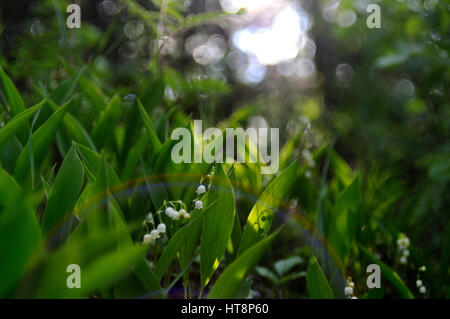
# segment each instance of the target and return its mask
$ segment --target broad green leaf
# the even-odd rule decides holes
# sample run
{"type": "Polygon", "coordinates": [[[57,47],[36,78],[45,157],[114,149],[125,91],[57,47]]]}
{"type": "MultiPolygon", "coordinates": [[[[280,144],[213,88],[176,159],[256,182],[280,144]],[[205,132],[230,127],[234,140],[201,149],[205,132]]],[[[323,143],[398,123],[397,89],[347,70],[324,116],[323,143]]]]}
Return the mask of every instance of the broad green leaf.
{"type": "Polygon", "coordinates": [[[242,254],[246,250],[253,245],[266,236],[269,230],[276,211],[284,198],[289,192],[296,176],[298,165],[297,160],[287,168],[269,184],[252,209],[250,213],[241,238],[241,243],[239,248],[238,255],[242,254]]]}
{"type": "Polygon", "coordinates": [[[0,149],[2,149],[5,144],[21,129],[25,129],[31,116],[42,106],[45,101],[43,101],[25,110],[18,114],[2,128],[0,130],[0,149]]]}
{"type": "Polygon", "coordinates": [[[230,240],[234,222],[235,214],[235,200],[233,188],[221,165],[218,165],[215,172],[211,186],[208,192],[208,205],[217,200],[217,204],[212,212],[206,216],[203,221],[201,246],[200,253],[200,270],[202,287],[205,287],[218,266],[221,259],[226,249],[228,241],[230,240]]]}
{"type": "Polygon", "coordinates": [[[47,153],[50,146],[54,139],[57,130],[65,114],[70,106],[70,101],[53,113],[51,117],[32,134],[31,141],[31,148],[28,142],[24,148],[17,161],[14,172],[14,176],[19,183],[24,182],[30,173],[30,148],[32,149],[34,161],[35,161],[37,167],[47,153]]]}
{"type": "Polygon", "coordinates": [[[147,168],[145,168],[145,164],[142,162],[142,169],[145,183],[147,187],[148,193],[149,193],[155,210],[158,210],[169,197],[164,184],[160,181],[159,177],[154,174],[150,175],[147,168]]]}
{"type": "Polygon", "coordinates": [[[263,239],[242,253],[233,263],[228,266],[215,283],[208,295],[208,299],[217,298],[234,298],[239,289],[249,273],[256,265],[275,238],[279,231],[263,239]]]}
{"type": "Polygon", "coordinates": [[[361,194],[360,185],[361,181],[359,175],[341,192],[340,191],[333,209],[333,213],[331,217],[330,228],[328,237],[331,244],[344,264],[345,264],[349,256],[352,244],[356,234],[356,229],[359,222],[359,215],[361,200],[361,194]]]}
{"type": "MultiPolygon", "coordinates": [[[[81,157],[87,164],[89,168],[94,174],[98,175],[98,173],[101,168],[103,161],[101,155],[85,146],[77,143],[77,149],[81,157]]],[[[120,179],[117,174],[114,170],[109,163],[105,163],[109,182],[109,188],[120,184],[121,183],[120,179]]]]}
{"type": "Polygon", "coordinates": [[[85,72],[86,66],[83,66],[77,74],[61,82],[56,89],[52,91],[49,97],[49,100],[53,101],[56,105],[61,105],[66,102],[73,93],[74,89],[75,88],[80,76],[85,72]]]}
{"type": "Polygon", "coordinates": [[[98,148],[101,149],[105,144],[112,136],[114,129],[117,124],[121,114],[121,100],[119,95],[115,95],[108,104],[104,110],[100,115],[99,119],[92,132],[92,138],[98,148]]]}
{"type": "Polygon", "coordinates": [[[291,273],[287,275],[280,278],[279,283],[281,285],[290,281],[292,281],[301,278],[306,277],[306,271],[301,271],[297,272],[291,273]]]}
{"type": "Polygon", "coordinates": [[[147,247],[137,246],[127,246],[95,259],[83,272],[84,278],[84,286],[82,286],[82,291],[83,295],[87,295],[89,293],[108,286],[130,271],[132,271],[134,265],[141,261],[147,247]]]}
{"type": "Polygon", "coordinates": [[[151,143],[154,152],[158,152],[160,149],[162,145],[159,139],[154,130],[153,126],[149,117],[147,113],[139,100],[137,100],[137,103],[139,110],[142,119],[151,143]]]}
{"type": "MultiPolygon", "coordinates": [[[[107,104],[106,101],[107,97],[103,92],[100,87],[99,87],[90,79],[80,74],[78,80],[78,85],[83,94],[90,103],[93,108],[98,112],[104,110],[107,104]]],[[[71,74],[73,76],[78,76],[78,75],[69,65],[65,64],[65,66],[71,74]]]]}
{"type": "MultiPolygon", "coordinates": [[[[11,112],[12,117],[14,117],[25,111],[25,105],[23,100],[17,89],[14,84],[9,77],[4,71],[0,65],[0,78],[6,98],[10,106],[11,112]]],[[[26,129],[21,130],[22,134],[21,138],[26,137],[26,129]]]]}
{"type": "Polygon", "coordinates": [[[0,209],[8,204],[12,199],[17,198],[21,191],[21,188],[17,183],[12,176],[11,176],[5,171],[0,167],[0,209]]]}
{"type": "MultiPolygon", "coordinates": [[[[164,141],[168,139],[169,121],[168,115],[167,115],[164,113],[162,113],[159,117],[156,123],[155,128],[155,132],[158,137],[160,141],[164,141]]],[[[170,113],[170,112],[171,111],[167,112],[170,113]]]]}
{"type": "Polygon", "coordinates": [[[32,255],[37,252],[41,244],[41,233],[34,213],[24,198],[13,197],[9,204],[0,214],[0,272],[2,276],[0,283],[0,298],[10,298],[22,274],[27,263],[29,262],[32,255]]]}
{"type": "Polygon", "coordinates": [[[77,154],[74,146],[73,145],[65,157],[52,188],[52,190],[43,215],[42,226],[42,230],[43,234],[47,234],[68,221],[72,215],[75,204],[84,182],[84,171],[83,166],[77,154]]]}
{"type": "Polygon", "coordinates": [[[273,282],[273,283],[278,284],[279,282],[279,280],[276,274],[270,270],[264,267],[256,266],[255,269],[256,273],[261,276],[273,282]]]}
{"type": "MultiPolygon", "coordinates": [[[[74,141],[81,144],[88,146],[96,152],[96,148],[91,138],[81,123],[71,114],[68,111],[63,120],[63,122],[68,131],[72,136],[74,141]]],[[[54,111],[58,110],[58,106],[50,100],[48,102],[54,111]]]]}
{"type": "Polygon", "coordinates": [[[316,258],[312,256],[307,270],[306,277],[307,290],[310,298],[315,299],[334,299],[334,294],[316,258]]]}
{"type": "Polygon", "coordinates": [[[4,170],[8,172],[9,174],[13,175],[16,162],[23,150],[23,146],[17,136],[13,136],[3,147],[0,151],[0,162],[4,170]]]}
{"type": "Polygon", "coordinates": [[[332,166],[335,174],[338,180],[344,187],[349,185],[354,179],[354,175],[351,168],[340,155],[335,152],[336,151],[331,150],[329,153],[330,157],[330,163],[332,166]]]}
{"type": "Polygon", "coordinates": [[[141,158],[143,158],[145,153],[150,150],[149,145],[150,141],[148,135],[145,134],[140,136],[138,141],[132,147],[129,151],[126,158],[122,171],[121,180],[128,181],[136,170],[141,158]]]}
{"type": "MultiPolygon", "coordinates": [[[[39,277],[34,278],[37,287],[31,291],[26,293],[25,296],[36,298],[87,298],[93,293],[97,294],[105,289],[110,287],[124,276],[132,271],[135,266],[143,257],[146,248],[142,246],[138,246],[130,244],[117,247],[117,243],[124,239],[128,235],[128,231],[125,232],[112,229],[106,229],[98,232],[86,234],[80,232],[72,234],[64,245],[53,253],[49,254],[42,260],[35,265],[39,271],[39,277]],[[73,264],[80,265],[81,275],[81,288],[77,289],[68,289],[66,282],[70,274],[66,271],[67,266],[73,264]]],[[[31,270],[30,275],[34,274],[31,270]]]]}
{"type": "Polygon", "coordinates": [[[363,252],[370,260],[371,262],[379,265],[381,270],[382,275],[394,286],[401,297],[408,299],[413,299],[414,296],[405,284],[397,273],[387,265],[379,260],[374,256],[365,248],[361,245],[358,246],[363,252]]]}
{"type": "Polygon", "coordinates": [[[214,202],[207,207],[204,211],[199,214],[194,218],[191,218],[190,222],[178,230],[172,237],[169,241],[164,250],[156,266],[155,273],[157,280],[160,281],[168,269],[175,257],[185,239],[190,233],[195,228],[202,224],[204,217],[216,208],[217,202],[214,202]]]}
{"type": "Polygon", "coordinates": [[[302,263],[303,261],[304,260],[300,257],[299,256],[295,256],[275,262],[274,267],[276,271],[279,276],[283,276],[294,267],[302,263]]]}

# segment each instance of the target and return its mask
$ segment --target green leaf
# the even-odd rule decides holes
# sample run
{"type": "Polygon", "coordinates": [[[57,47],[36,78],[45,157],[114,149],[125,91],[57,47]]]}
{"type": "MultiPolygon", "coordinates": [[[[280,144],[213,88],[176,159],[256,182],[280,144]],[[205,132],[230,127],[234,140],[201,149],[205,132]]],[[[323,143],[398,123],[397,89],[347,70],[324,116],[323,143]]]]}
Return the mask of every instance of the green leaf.
{"type": "Polygon", "coordinates": [[[279,284],[281,285],[287,282],[295,280],[301,278],[306,277],[306,272],[304,271],[301,271],[297,272],[291,273],[283,277],[279,280],[279,284]]]}
{"type": "Polygon", "coordinates": [[[276,284],[280,283],[279,282],[279,280],[276,274],[270,270],[264,267],[256,266],[255,269],[256,273],[261,276],[267,279],[276,284]]]}
{"type": "Polygon", "coordinates": [[[84,290],[84,295],[102,288],[107,287],[116,281],[126,273],[132,270],[132,267],[141,260],[147,247],[139,246],[127,246],[95,259],[84,271],[84,286],[82,286],[82,293],[84,290]]]}
{"type": "Polygon", "coordinates": [[[372,262],[379,265],[381,270],[382,275],[396,288],[401,297],[408,299],[413,299],[414,297],[410,290],[408,288],[397,273],[395,271],[372,255],[366,248],[359,244],[359,247],[363,252],[370,260],[372,262]]]}
{"type": "Polygon", "coordinates": [[[105,144],[113,135],[114,129],[120,117],[121,113],[121,100],[119,95],[115,95],[108,104],[105,109],[100,115],[100,117],[92,132],[92,138],[98,148],[101,149],[105,144]]]}
{"type": "Polygon", "coordinates": [[[208,205],[217,200],[218,202],[214,210],[204,218],[202,230],[202,235],[200,255],[200,266],[201,280],[202,288],[206,286],[214,272],[217,268],[226,249],[228,241],[230,240],[234,222],[235,214],[235,200],[233,188],[228,178],[223,169],[222,165],[218,165],[209,190],[207,195],[208,201],[208,205]]]}
{"type": "Polygon", "coordinates": [[[312,256],[307,270],[306,277],[307,290],[310,298],[315,299],[334,299],[334,295],[324,274],[316,258],[312,256]]]}
{"type": "Polygon", "coordinates": [[[295,256],[275,262],[274,267],[279,276],[282,276],[292,269],[294,267],[303,262],[302,258],[298,256],[295,256]]]}
{"type": "Polygon", "coordinates": [[[249,273],[256,265],[272,242],[279,231],[260,241],[241,254],[233,263],[228,266],[215,283],[208,295],[208,299],[217,298],[233,298],[236,294],[249,273]]]}
{"type": "Polygon", "coordinates": [[[41,242],[41,233],[34,213],[24,198],[13,197],[9,206],[0,213],[0,272],[2,275],[2,280],[0,280],[0,298],[10,297],[32,255],[37,252],[41,242]]]}
{"type": "Polygon", "coordinates": [[[0,79],[8,102],[11,109],[11,115],[14,117],[19,114],[25,111],[25,105],[23,100],[14,84],[9,77],[4,71],[2,67],[0,67],[0,79]]]}
{"type": "Polygon", "coordinates": [[[126,231],[110,228],[93,233],[74,232],[63,246],[57,250],[45,256],[30,269],[30,275],[34,274],[32,269],[39,269],[39,276],[33,278],[37,286],[29,292],[26,286],[25,293],[26,297],[41,298],[73,298],[88,297],[94,292],[97,296],[101,290],[110,287],[124,276],[132,271],[135,265],[143,258],[146,247],[128,244],[118,247],[117,243],[122,241],[130,234],[126,231]],[[80,265],[81,275],[81,289],[68,289],[66,282],[70,274],[66,270],[69,264],[80,265]]]}
{"type": "MultiPolygon", "coordinates": [[[[77,148],[78,152],[83,160],[87,163],[88,167],[94,172],[94,174],[98,175],[101,168],[103,164],[103,159],[101,155],[85,146],[77,143],[77,148]]],[[[117,174],[114,170],[109,163],[105,163],[108,180],[108,187],[112,187],[120,184],[121,183],[120,179],[117,174]]]]}
{"type": "Polygon", "coordinates": [[[78,78],[78,85],[83,94],[90,103],[93,108],[98,112],[104,110],[106,106],[106,96],[103,92],[100,87],[99,87],[91,80],[81,74],[83,70],[77,73],[76,71],[63,61],[62,62],[65,68],[69,71],[71,75],[78,78]]]}
{"type": "Polygon", "coordinates": [[[157,280],[160,281],[168,269],[186,238],[196,227],[201,224],[205,216],[213,210],[216,206],[217,202],[214,202],[209,206],[202,212],[195,217],[191,219],[191,221],[176,232],[169,241],[164,250],[156,266],[155,273],[157,280]]]}
{"type": "Polygon", "coordinates": [[[21,191],[21,188],[14,179],[13,177],[12,177],[5,171],[0,167],[0,209],[8,204],[12,199],[17,198],[21,191]]]}
{"type": "Polygon", "coordinates": [[[45,100],[25,110],[18,114],[2,128],[0,130],[0,149],[2,149],[7,142],[21,129],[26,129],[27,124],[30,117],[42,106],[45,100]]]}
{"type": "Polygon", "coordinates": [[[238,255],[242,254],[246,250],[253,245],[266,236],[269,230],[276,211],[283,199],[289,192],[293,183],[296,178],[298,163],[296,161],[287,168],[277,177],[270,183],[251,210],[241,238],[241,243],[239,248],[238,255]]]}
{"type": "MultiPolygon", "coordinates": [[[[81,144],[88,146],[94,150],[97,150],[91,138],[81,123],[71,114],[68,111],[63,120],[63,122],[67,130],[72,136],[74,141],[81,144]]],[[[59,108],[56,104],[49,100],[48,102],[55,112],[59,108]]]]}
{"type": "Polygon", "coordinates": [[[122,172],[121,179],[125,181],[129,180],[132,176],[135,171],[140,160],[149,149],[149,143],[150,143],[148,135],[141,135],[138,140],[131,148],[128,152],[122,172]]]}
{"type": "Polygon", "coordinates": [[[56,89],[52,91],[49,97],[49,99],[55,103],[57,105],[61,105],[66,102],[73,93],[74,89],[76,85],[79,80],[79,78],[84,72],[87,66],[83,66],[77,74],[61,82],[56,89]]]}
{"type": "MultiPolygon", "coordinates": [[[[70,106],[70,101],[53,113],[51,117],[32,134],[31,141],[31,146],[33,153],[33,157],[37,167],[38,166],[47,153],[50,146],[54,139],[57,130],[65,114],[70,106]]],[[[14,176],[19,183],[24,182],[30,173],[30,146],[28,141],[17,161],[14,172],[14,176]]]]}
{"type": "Polygon", "coordinates": [[[47,234],[52,231],[55,231],[56,227],[61,226],[69,220],[72,215],[73,209],[84,182],[84,168],[77,154],[74,146],[73,145],[65,157],[57,175],[48,201],[43,215],[42,226],[42,230],[43,234],[47,234]]]}
{"type": "Polygon", "coordinates": [[[340,155],[335,152],[335,151],[332,150],[329,152],[330,156],[330,162],[334,170],[334,174],[335,174],[338,180],[344,187],[350,185],[354,179],[354,175],[351,168],[340,155]]]}
{"type": "Polygon", "coordinates": [[[154,175],[155,174],[150,175],[145,167],[144,163],[142,163],[142,169],[146,186],[152,200],[153,205],[155,210],[158,210],[169,197],[165,187],[163,183],[159,180],[158,176],[154,175]]]}
{"type": "Polygon", "coordinates": [[[345,264],[349,257],[352,244],[356,234],[356,229],[359,222],[359,215],[361,200],[361,189],[360,191],[361,180],[359,174],[342,192],[340,192],[336,200],[331,218],[329,234],[329,241],[336,251],[339,257],[345,264]]]}
{"type": "Polygon", "coordinates": [[[149,117],[143,106],[140,101],[141,100],[137,100],[137,103],[141,117],[144,123],[144,125],[146,129],[154,152],[158,152],[160,149],[162,145],[159,139],[154,130],[153,126],[149,117]]]}

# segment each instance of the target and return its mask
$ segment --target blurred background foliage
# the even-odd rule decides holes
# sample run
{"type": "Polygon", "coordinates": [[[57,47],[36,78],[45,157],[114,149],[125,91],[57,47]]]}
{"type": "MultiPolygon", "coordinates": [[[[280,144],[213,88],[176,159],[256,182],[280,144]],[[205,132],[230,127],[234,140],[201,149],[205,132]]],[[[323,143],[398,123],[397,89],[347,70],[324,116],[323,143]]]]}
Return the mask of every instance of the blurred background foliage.
{"type": "MultiPolygon", "coordinates": [[[[344,188],[355,182],[354,208],[376,216],[377,227],[407,234],[417,249],[416,266],[426,262],[431,272],[441,272],[443,281],[434,283],[433,297],[447,296],[449,245],[450,115],[449,85],[450,7],[448,1],[432,0],[320,0],[257,0],[159,0],[33,1],[18,0],[0,2],[0,62],[18,88],[27,106],[47,96],[63,82],[82,70],[84,79],[101,95],[111,97],[118,94],[128,108],[138,96],[154,119],[164,119],[156,123],[159,139],[166,140],[169,133],[166,120],[170,118],[171,128],[182,126],[187,118],[202,118],[208,126],[231,127],[280,127],[281,144],[291,148],[289,160],[299,158],[303,164],[290,206],[302,214],[331,214],[344,188]],[[82,11],[82,28],[70,30],[65,26],[67,4],[79,3],[82,11]],[[367,5],[375,2],[381,6],[381,29],[369,29],[366,25],[367,5]]],[[[305,274],[294,269],[303,262],[299,259],[289,259],[287,269],[272,263],[289,255],[310,255],[295,225],[277,240],[279,249],[271,251],[264,268],[257,268],[257,275],[277,287],[274,291],[259,290],[265,296],[298,297],[296,283],[290,284],[286,276],[293,269],[292,280],[305,274]]],[[[327,235],[345,264],[363,277],[362,261],[348,259],[353,247],[340,247],[330,225],[337,221],[324,217],[325,225],[316,217],[316,229],[327,235]]],[[[392,260],[394,235],[382,243],[378,230],[366,236],[362,230],[358,242],[376,247],[380,260],[392,260]]],[[[78,118],[86,128],[96,121],[91,106],[96,100],[74,92],[78,118]]],[[[417,271],[405,271],[404,277],[414,282],[417,271]]],[[[325,273],[330,274],[334,266],[321,261],[325,273]]],[[[7,111],[0,113],[0,122],[6,121],[10,116],[7,111]]],[[[9,110],[3,95],[0,100],[3,110],[9,110]]],[[[124,152],[132,147],[122,140],[124,152]]]]}

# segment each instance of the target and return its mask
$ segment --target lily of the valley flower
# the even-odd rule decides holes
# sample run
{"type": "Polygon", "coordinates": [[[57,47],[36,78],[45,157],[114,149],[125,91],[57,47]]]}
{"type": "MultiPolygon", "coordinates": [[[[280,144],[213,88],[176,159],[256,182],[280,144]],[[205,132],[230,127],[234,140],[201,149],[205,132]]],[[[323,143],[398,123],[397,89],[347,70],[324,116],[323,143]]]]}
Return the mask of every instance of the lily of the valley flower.
{"type": "Polygon", "coordinates": [[[160,233],[166,233],[166,225],[164,223],[160,223],[157,227],[157,231],[160,233]]]}
{"type": "Polygon", "coordinates": [[[158,230],[152,230],[150,233],[150,235],[152,239],[152,240],[156,240],[156,239],[160,238],[158,230]]]}
{"type": "Polygon", "coordinates": [[[200,200],[196,200],[194,204],[196,209],[202,209],[203,207],[203,202],[200,200]]]}
{"type": "Polygon", "coordinates": [[[152,236],[149,234],[145,234],[143,238],[143,244],[146,244],[147,245],[152,243],[152,236]]]}
{"type": "Polygon", "coordinates": [[[167,207],[165,211],[166,215],[171,218],[173,218],[174,214],[176,213],[175,209],[171,207],[167,207]]]}
{"type": "Polygon", "coordinates": [[[196,191],[197,194],[200,195],[206,193],[206,189],[205,186],[202,185],[198,186],[198,187],[196,191]]]}
{"type": "Polygon", "coordinates": [[[353,295],[353,288],[348,286],[346,287],[345,287],[344,291],[345,295],[350,297],[351,296],[353,295]]]}

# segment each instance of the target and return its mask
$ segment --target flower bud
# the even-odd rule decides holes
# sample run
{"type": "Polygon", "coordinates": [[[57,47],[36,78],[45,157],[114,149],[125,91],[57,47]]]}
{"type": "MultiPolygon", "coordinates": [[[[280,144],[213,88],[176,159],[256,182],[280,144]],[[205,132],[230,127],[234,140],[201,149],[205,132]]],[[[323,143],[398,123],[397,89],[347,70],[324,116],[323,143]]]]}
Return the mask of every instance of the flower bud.
{"type": "Polygon", "coordinates": [[[174,211],[172,217],[173,220],[179,220],[180,216],[180,213],[176,211],[174,211]]]}
{"type": "Polygon", "coordinates": [[[175,212],[175,210],[171,207],[167,207],[165,211],[165,212],[168,217],[172,218],[175,212]]]}
{"type": "Polygon", "coordinates": [[[401,256],[399,260],[400,264],[404,264],[403,265],[407,263],[407,257],[405,256],[401,256]]]}
{"type": "Polygon", "coordinates": [[[350,296],[353,295],[353,288],[351,287],[345,287],[345,288],[344,292],[346,296],[350,296]]]}
{"type": "Polygon", "coordinates": [[[143,244],[146,244],[147,245],[152,243],[152,236],[149,234],[145,234],[143,238],[143,244]]]}
{"type": "Polygon", "coordinates": [[[195,202],[195,208],[197,209],[201,209],[203,208],[203,204],[202,201],[198,200],[196,201],[195,202]]]}
{"type": "Polygon", "coordinates": [[[150,233],[150,235],[152,239],[152,240],[156,240],[156,239],[160,238],[158,230],[152,230],[150,233]]]}
{"type": "Polygon", "coordinates": [[[166,233],[166,225],[164,223],[160,223],[157,227],[157,231],[160,233],[166,233]]]}
{"type": "Polygon", "coordinates": [[[199,186],[198,187],[196,192],[198,195],[206,193],[206,189],[205,186],[201,185],[199,186]]]}

